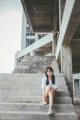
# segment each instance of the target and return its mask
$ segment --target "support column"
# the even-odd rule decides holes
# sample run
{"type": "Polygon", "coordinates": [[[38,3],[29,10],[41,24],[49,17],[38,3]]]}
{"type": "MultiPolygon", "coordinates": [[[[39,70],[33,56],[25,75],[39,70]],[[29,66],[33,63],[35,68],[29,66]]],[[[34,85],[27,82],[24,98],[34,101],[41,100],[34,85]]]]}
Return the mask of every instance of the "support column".
{"type": "Polygon", "coordinates": [[[53,37],[52,46],[52,56],[55,56],[56,49],[57,43],[57,33],[53,33],[53,37]]]}
{"type": "Polygon", "coordinates": [[[60,7],[61,11],[61,22],[62,20],[64,11],[66,0],[60,0],[60,3],[61,7],[60,5],[61,9],[60,7]]]}
{"type": "Polygon", "coordinates": [[[61,0],[59,0],[59,29],[61,25],[61,0]]]}
{"type": "MultiPolygon", "coordinates": [[[[56,57],[55,56],[56,49],[57,43],[57,33],[54,33],[53,35],[52,48],[52,56],[56,57]]],[[[59,74],[60,72],[59,71],[59,67],[57,61],[56,62],[55,57],[51,65],[53,69],[55,74],[59,74]]]]}
{"type": "Polygon", "coordinates": [[[26,46],[26,31],[27,33],[26,29],[27,21],[24,11],[23,10],[22,19],[22,31],[21,44],[21,50],[23,50],[26,46]]]}
{"type": "Polygon", "coordinates": [[[35,33],[35,43],[38,39],[38,33],[35,33]]]}
{"type": "Polygon", "coordinates": [[[21,59],[17,58],[17,55],[19,51],[17,51],[17,53],[15,55],[15,64],[14,62],[15,66],[14,64],[15,67],[18,66],[19,60],[21,59]]]}
{"type": "Polygon", "coordinates": [[[31,56],[35,56],[35,52],[33,51],[31,51],[31,56]]]}
{"type": "Polygon", "coordinates": [[[73,97],[73,84],[72,71],[72,54],[71,47],[70,46],[64,47],[66,46],[62,46],[61,51],[61,72],[64,73],[68,87],[69,88],[71,97],[73,97]]]}
{"type": "MultiPolygon", "coordinates": [[[[72,23],[74,22],[74,18],[75,16],[74,12],[77,10],[73,9],[75,6],[74,7],[75,3],[75,1],[77,5],[77,2],[74,0],[66,0],[66,2],[65,6],[62,20],[60,29],[58,41],[57,45],[56,54],[55,55],[57,60],[58,58],[58,56],[62,45],[64,41],[66,46],[67,43],[67,46],[69,41],[69,44],[73,36],[73,33],[74,33],[77,26],[77,25],[76,23],[73,31],[73,32],[69,32],[73,30],[71,30],[72,27],[69,27],[71,23],[71,26],[74,25],[72,23]],[[72,18],[71,15],[71,14],[73,14],[72,18]]],[[[77,18],[76,19],[77,21],[77,18]]]]}
{"type": "Polygon", "coordinates": [[[63,14],[65,6],[66,0],[59,0],[59,28],[61,26],[62,18],[63,18],[63,14]]]}

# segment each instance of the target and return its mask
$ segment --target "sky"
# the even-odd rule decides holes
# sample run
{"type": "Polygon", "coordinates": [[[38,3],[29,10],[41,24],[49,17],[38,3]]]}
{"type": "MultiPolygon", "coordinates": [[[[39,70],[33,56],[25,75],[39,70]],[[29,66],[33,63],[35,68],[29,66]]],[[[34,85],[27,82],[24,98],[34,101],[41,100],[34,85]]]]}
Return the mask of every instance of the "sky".
{"type": "Polygon", "coordinates": [[[13,69],[14,71],[15,65],[15,54],[18,50],[19,52],[21,48],[21,37],[22,21],[22,6],[20,0],[0,0],[0,73],[12,73],[13,69]]]}

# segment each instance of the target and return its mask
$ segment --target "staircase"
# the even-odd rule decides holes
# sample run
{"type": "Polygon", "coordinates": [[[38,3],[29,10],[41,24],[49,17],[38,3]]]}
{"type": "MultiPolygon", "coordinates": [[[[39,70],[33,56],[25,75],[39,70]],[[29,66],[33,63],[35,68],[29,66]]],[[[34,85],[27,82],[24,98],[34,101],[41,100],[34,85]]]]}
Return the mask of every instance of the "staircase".
{"type": "Polygon", "coordinates": [[[44,75],[45,74],[39,73],[26,73],[28,74],[22,73],[23,74],[17,73],[13,73],[15,74],[0,74],[0,120],[54,120],[52,119],[57,120],[77,120],[77,116],[74,111],[74,108],[72,104],[72,101],[69,94],[68,88],[66,85],[65,79],[64,75],[59,73],[55,73],[56,78],[58,85],[58,90],[56,94],[56,96],[54,102],[54,110],[56,113],[53,117],[47,116],[48,107],[50,106],[46,105],[42,105],[42,99],[41,84],[41,80],[44,75]]]}

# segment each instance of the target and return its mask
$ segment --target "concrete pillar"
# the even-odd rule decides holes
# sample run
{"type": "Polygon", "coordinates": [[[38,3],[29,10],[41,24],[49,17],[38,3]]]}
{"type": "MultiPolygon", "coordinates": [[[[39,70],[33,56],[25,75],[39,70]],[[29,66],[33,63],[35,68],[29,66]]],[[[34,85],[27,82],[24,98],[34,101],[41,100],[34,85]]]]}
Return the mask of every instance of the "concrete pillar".
{"type": "Polygon", "coordinates": [[[15,55],[15,64],[14,62],[16,68],[17,65],[18,67],[19,59],[17,57],[17,55],[19,51],[17,51],[17,53],[15,55]]]}
{"type": "Polygon", "coordinates": [[[35,56],[35,52],[33,51],[31,51],[31,56],[35,56]]]}
{"type": "Polygon", "coordinates": [[[61,0],[59,0],[59,28],[61,25],[61,0]]]}
{"type": "MultiPolygon", "coordinates": [[[[71,24],[71,20],[74,18],[71,19],[71,14],[72,14],[74,10],[73,10],[75,2],[75,0],[71,0],[70,2],[70,0],[66,0],[66,2],[64,12],[62,21],[60,29],[58,41],[57,45],[56,54],[55,55],[57,60],[58,58],[58,57],[63,41],[68,41],[67,40],[67,34],[69,33],[66,33],[72,29],[69,29],[69,24],[71,24]],[[66,36],[66,37],[65,38],[65,36],[66,36]]],[[[75,26],[74,28],[76,28],[75,26]]],[[[71,35],[73,35],[72,33],[71,35]]],[[[71,36],[70,38],[72,38],[71,36]]],[[[73,33],[74,33],[74,32],[73,31],[73,33]]],[[[70,41],[70,40],[69,39],[69,41],[70,41]]],[[[65,42],[65,43],[66,43],[67,42],[65,42]]]]}
{"type": "Polygon", "coordinates": [[[65,6],[65,4],[66,0],[59,0],[59,28],[61,25],[62,19],[65,6]]]}
{"type": "Polygon", "coordinates": [[[72,70],[72,54],[71,47],[70,46],[64,47],[66,46],[62,46],[61,51],[61,73],[64,73],[67,83],[68,87],[69,88],[71,97],[73,97],[73,83],[72,70]]]}
{"type": "Polygon", "coordinates": [[[38,39],[38,33],[35,33],[35,43],[38,39]]]}
{"type": "Polygon", "coordinates": [[[66,0],[60,0],[61,10],[61,22],[62,20],[64,11],[66,0]]]}
{"type": "Polygon", "coordinates": [[[22,19],[22,30],[21,43],[21,50],[23,50],[26,46],[26,31],[27,33],[26,29],[27,21],[24,11],[23,10],[22,19]]]}
{"type": "Polygon", "coordinates": [[[17,52],[15,55],[15,61],[14,65],[16,68],[17,64],[17,57],[16,59],[17,52]]]}
{"type": "Polygon", "coordinates": [[[56,49],[57,43],[57,33],[53,33],[53,37],[52,46],[52,56],[55,56],[56,49]]]}

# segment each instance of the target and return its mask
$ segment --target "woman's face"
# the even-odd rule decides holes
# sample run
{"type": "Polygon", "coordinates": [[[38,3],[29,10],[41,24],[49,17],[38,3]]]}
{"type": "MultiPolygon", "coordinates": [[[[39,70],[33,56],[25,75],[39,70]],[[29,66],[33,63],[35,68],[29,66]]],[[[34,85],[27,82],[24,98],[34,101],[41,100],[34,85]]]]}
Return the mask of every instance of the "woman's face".
{"type": "Polygon", "coordinates": [[[53,74],[53,72],[48,69],[47,72],[47,74],[50,78],[53,74]]]}

